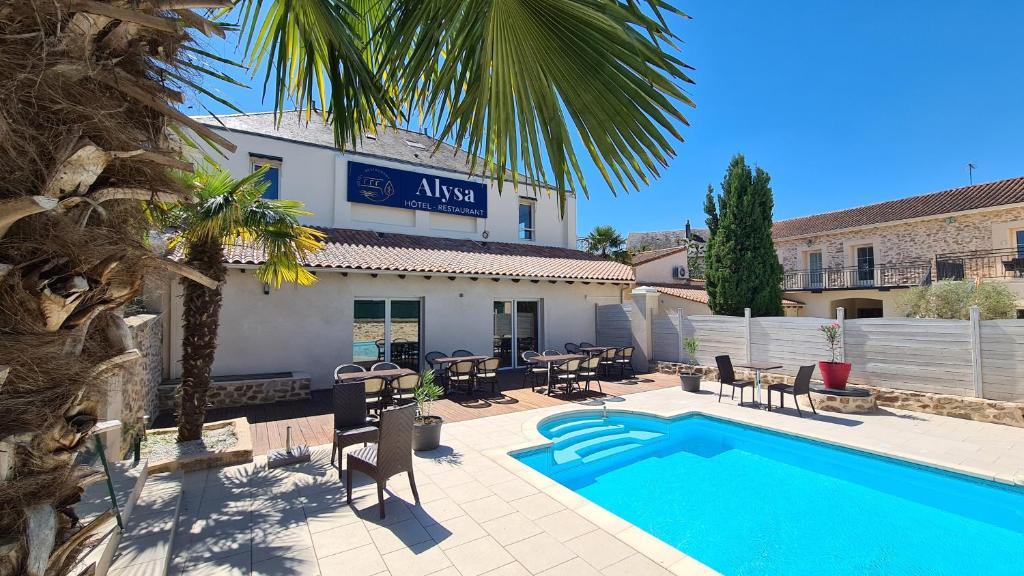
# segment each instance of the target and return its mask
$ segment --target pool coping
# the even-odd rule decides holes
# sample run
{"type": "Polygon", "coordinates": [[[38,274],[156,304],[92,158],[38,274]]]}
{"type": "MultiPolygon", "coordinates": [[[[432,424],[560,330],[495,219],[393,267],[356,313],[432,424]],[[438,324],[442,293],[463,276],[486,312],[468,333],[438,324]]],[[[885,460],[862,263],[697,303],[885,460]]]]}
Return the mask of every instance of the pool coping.
{"type": "Polygon", "coordinates": [[[887,450],[854,442],[843,442],[811,433],[767,426],[763,424],[695,409],[673,410],[644,410],[629,408],[581,408],[568,406],[552,413],[538,414],[523,422],[521,432],[528,440],[503,447],[484,450],[483,454],[534,487],[676,575],[720,574],[715,570],[559,483],[517,459],[516,454],[551,446],[553,442],[539,433],[539,427],[546,421],[575,414],[603,414],[607,412],[638,415],[670,420],[693,416],[702,416],[773,433],[783,434],[806,440],[892,459],[906,463],[958,474],[1009,486],[1024,486],[1024,475],[993,474],[982,469],[954,464],[897,450],[887,450]]]}

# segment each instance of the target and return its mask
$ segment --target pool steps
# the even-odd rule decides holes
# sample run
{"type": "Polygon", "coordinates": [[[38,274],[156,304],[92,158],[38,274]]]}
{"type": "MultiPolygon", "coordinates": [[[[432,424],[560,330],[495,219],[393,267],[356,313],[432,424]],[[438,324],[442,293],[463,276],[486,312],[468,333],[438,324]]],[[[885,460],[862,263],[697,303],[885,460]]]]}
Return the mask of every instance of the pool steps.
{"type": "Polygon", "coordinates": [[[611,424],[603,418],[590,418],[557,424],[544,429],[544,433],[553,441],[553,456],[556,463],[563,464],[574,462],[579,463],[588,463],[638,448],[664,436],[663,432],[648,430],[629,429],[622,423],[611,424]]]}

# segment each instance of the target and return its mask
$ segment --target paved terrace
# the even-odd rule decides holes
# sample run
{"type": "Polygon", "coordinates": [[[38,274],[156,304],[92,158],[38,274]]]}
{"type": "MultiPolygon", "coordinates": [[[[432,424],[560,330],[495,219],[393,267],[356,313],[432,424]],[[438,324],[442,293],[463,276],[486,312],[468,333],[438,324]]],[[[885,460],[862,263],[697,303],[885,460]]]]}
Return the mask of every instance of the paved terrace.
{"type": "MultiPolygon", "coordinates": [[[[433,404],[433,414],[441,416],[449,423],[540,408],[559,406],[572,402],[584,404],[608,398],[679,385],[678,378],[658,374],[642,375],[636,380],[601,381],[602,394],[592,383],[592,390],[585,398],[576,393],[572,398],[560,393],[552,396],[530,390],[529,386],[522,388],[522,372],[500,372],[498,393],[491,393],[489,389],[475,393],[472,397],[462,394],[454,394],[433,404]]],[[[292,426],[292,443],[302,443],[313,446],[332,442],[333,420],[331,390],[314,390],[309,400],[209,410],[205,421],[210,422],[246,417],[250,423],[254,454],[266,454],[269,450],[284,447],[287,427],[292,426]]],[[[170,427],[176,425],[173,415],[164,413],[157,420],[155,427],[170,427]]]]}
{"type": "MultiPolygon", "coordinates": [[[[252,464],[190,473],[185,478],[183,507],[185,517],[175,541],[174,574],[280,574],[367,576],[474,576],[573,575],[631,576],[709,573],[703,565],[508,457],[508,449],[540,441],[534,426],[543,417],[563,411],[598,408],[561,402],[557,405],[444,424],[441,448],[433,453],[417,453],[415,464],[421,503],[415,506],[405,476],[394,477],[387,488],[387,519],[378,519],[375,489],[358,473],[353,508],[345,504],[345,489],[328,463],[330,445],[315,449],[312,463],[267,471],[264,456],[252,464]]],[[[822,414],[802,419],[791,409],[772,413],[736,405],[725,398],[718,404],[708,382],[702,395],[679,391],[675,378],[653,375],[651,384],[664,389],[607,398],[591,404],[670,415],[696,410],[712,415],[1006,481],[1024,482],[1024,429],[890,409],[867,415],[822,414]]]]}

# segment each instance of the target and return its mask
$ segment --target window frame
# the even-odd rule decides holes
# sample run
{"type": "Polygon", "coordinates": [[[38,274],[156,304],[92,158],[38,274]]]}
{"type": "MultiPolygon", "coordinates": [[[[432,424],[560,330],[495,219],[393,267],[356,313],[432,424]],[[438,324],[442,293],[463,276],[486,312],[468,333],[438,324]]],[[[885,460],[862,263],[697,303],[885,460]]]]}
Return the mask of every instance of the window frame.
{"type": "Polygon", "coordinates": [[[536,241],[536,201],[526,198],[520,197],[517,208],[517,236],[520,241],[536,241]],[[526,205],[529,209],[529,226],[524,228],[522,220],[522,207],[526,205]]]}
{"type": "Polygon", "coordinates": [[[268,198],[264,195],[264,199],[277,200],[281,199],[281,195],[283,174],[283,158],[272,156],[254,153],[249,153],[250,174],[265,166],[273,168],[277,170],[277,174],[276,197],[272,198],[268,198]]]}

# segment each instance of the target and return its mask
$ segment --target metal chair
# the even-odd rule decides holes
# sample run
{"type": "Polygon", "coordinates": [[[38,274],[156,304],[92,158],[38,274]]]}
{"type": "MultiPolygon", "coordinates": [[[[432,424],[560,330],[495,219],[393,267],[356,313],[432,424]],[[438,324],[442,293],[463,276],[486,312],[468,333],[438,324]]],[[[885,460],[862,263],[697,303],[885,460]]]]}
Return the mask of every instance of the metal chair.
{"type": "Polygon", "coordinates": [[[380,370],[391,370],[401,368],[396,363],[390,362],[378,362],[372,365],[371,370],[375,371],[380,370]]]}
{"type": "Polygon", "coordinates": [[[490,384],[492,394],[496,393],[498,385],[498,368],[500,363],[500,359],[496,357],[491,357],[478,361],[474,369],[475,373],[474,381],[476,386],[483,384],[490,384]]]}
{"type": "Polygon", "coordinates": [[[521,356],[527,367],[524,373],[522,387],[525,387],[528,377],[530,380],[531,390],[535,390],[537,379],[546,380],[547,372],[547,367],[543,365],[531,362],[530,359],[541,355],[538,352],[530,350],[522,352],[521,356]]]}
{"type": "Polygon", "coordinates": [[[718,400],[720,403],[723,392],[724,385],[728,384],[732,386],[732,390],[731,399],[734,399],[736,387],[741,391],[740,404],[743,404],[743,392],[746,388],[754,386],[754,382],[749,380],[736,380],[735,373],[731,362],[731,358],[727,355],[721,355],[715,357],[716,362],[719,372],[720,390],[718,400]]]}
{"type": "Polygon", "coordinates": [[[459,349],[454,351],[451,355],[451,357],[461,357],[474,356],[474,353],[468,350],[463,349],[459,349]]]}
{"type": "Polygon", "coordinates": [[[385,353],[386,343],[384,339],[378,339],[374,341],[378,351],[378,355],[377,360],[383,360],[385,357],[385,353]]]}
{"type": "Polygon", "coordinates": [[[574,343],[569,342],[564,345],[566,353],[572,354],[576,354],[580,353],[580,346],[574,343]]]}
{"type": "Polygon", "coordinates": [[[472,361],[460,361],[450,365],[448,369],[448,380],[452,388],[458,391],[459,384],[464,384],[466,388],[465,390],[467,394],[472,394],[475,383],[475,370],[476,362],[472,361]]]}
{"type": "Polygon", "coordinates": [[[334,371],[334,378],[336,382],[340,374],[354,373],[359,372],[365,372],[365,368],[359,365],[355,364],[343,364],[336,367],[334,371]]]}
{"type": "Polygon", "coordinates": [[[413,401],[415,397],[415,390],[419,383],[420,379],[420,374],[409,374],[398,377],[391,382],[391,397],[395,404],[403,404],[409,401],[413,401]]]}
{"type": "Polygon", "coordinates": [[[435,365],[435,359],[444,357],[448,356],[444,353],[439,351],[432,351],[425,354],[424,358],[428,364],[431,369],[435,369],[439,368],[435,365]]]}
{"type": "Polygon", "coordinates": [[[577,376],[577,386],[582,381],[584,385],[583,392],[589,392],[591,382],[596,382],[602,395],[603,393],[600,380],[598,377],[598,366],[602,356],[596,355],[592,355],[581,362],[577,376]]]}
{"type": "Polygon", "coordinates": [[[542,355],[547,356],[556,356],[562,354],[560,351],[552,349],[547,349],[543,351],[542,355]]]}
{"type": "Polygon", "coordinates": [[[780,393],[780,408],[784,408],[784,398],[786,394],[792,395],[794,397],[793,401],[796,406],[799,416],[802,417],[802,412],[796,397],[800,395],[807,395],[812,411],[816,416],[816,408],[814,407],[810,392],[810,382],[816,365],[806,365],[799,368],[793,385],[779,384],[773,384],[768,386],[768,410],[771,411],[772,392],[776,391],[780,393]]]}
{"type": "Polygon", "coordinates": [[[362,380],[365,388],[365,402],[366,410],[378,413],[383,409],[385,394],[386,381],[382,378],[378,377],[373,377],[362,380]]]}
{"type": "Polygon", "coordinates": [[[338,454],[337,467],[340,481],[341,479],[341,451],[346,447],[361,443],[376,442],[378,437],[378,429],[373,425],[373,421],[367,418],[367,412],[365,386],[364,382],[359,381],[351,383],[335,384],[332,391],[332,398],[334,417],[334,430],[330,466],[335,466],[335,455],[338,454]]]}
{"type": "Polygon", "coordinates": [[[566,394],[571,395],[573,386],[577,383],[579,369],[581,364],[581,360],[577,358],[573,358],[564,361],[560,363],[553,368],[553,373],[556,387],[560,385],[564,386],[566,394]]]}
{"type": "Polygon", "coordinates": [[[378,442],[356,450],[347,456],[348,468],[346,474],[346,493],[347,503],[351,506],[353,488],[352,475],[354,469],[376,480],[380,518],[385,519],[384,489],[389,478],[403,472],[407,473],[415,503],[419,505],[419,498],[414,476],[412,460],[412,438],[415,415],[415,404],[410,404],[405,406],[386,410],[381,414],[380,428],[378,442]]]}
{"type": "Polygon", "coordinates": [[[620,380],[625,379],[625,372],[628,368],[631,378],[635,378],[636,374],[632,364],[632,358],[634,351],[634,346],[626,346],[619,351],[614,360],[615,365],[619,367],[619,376],[620,380]]]}

